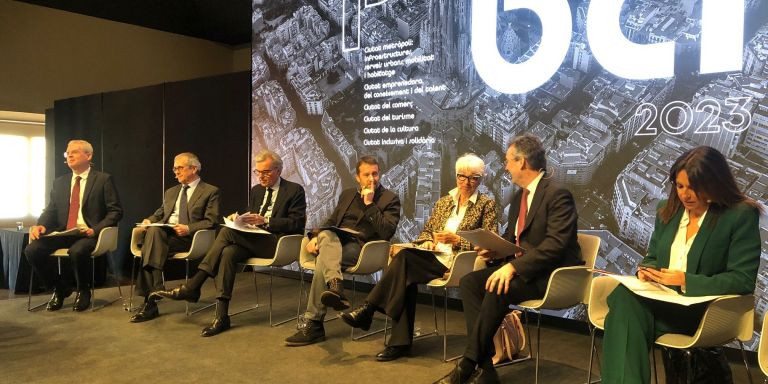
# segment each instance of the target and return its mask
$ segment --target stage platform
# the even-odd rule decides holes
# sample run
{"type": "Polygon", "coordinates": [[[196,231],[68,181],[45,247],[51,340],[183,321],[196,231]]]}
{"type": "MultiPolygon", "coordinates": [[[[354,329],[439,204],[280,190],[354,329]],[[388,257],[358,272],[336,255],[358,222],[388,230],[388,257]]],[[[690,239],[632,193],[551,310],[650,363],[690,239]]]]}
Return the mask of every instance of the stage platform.
{"type": "MultiPolygon", "coordinates": [[[[271,328],[268,321],[268,274],[258,274],[260,308],[232,317],[232,329],[214,337],[204,338],[200,336],[201,329],[209,324],[213,316],[213,308],[185,317],[183,302],[161,301],[159,305],[161,316],[147,323],[131,324],[121,301],[94,312],[75,313],[71,310],[73,297],[66,300],[64,308],[56,312],[46,312],[44,308],[28,313],[26,295],[0,301],[0,382],[7,383],[320,383],[431,383],[451,370],[454,363],[442,363],[442,337],[432,336],[414,342],[413,356],[385,363],[375,361],[375,355],[383,349],[383,336],[379,334],[357,341],[350,340],[350,328],[340,320],[325,323],[327,341],[304,347],[285,347],[283,340],[295,331],[295,321],[271,328]]],[[[589,337],[585,334],[544,327],[542,331],[542,354],[539,383],[585,383],[589,353],[589,337]]],[[[299,280],[275,277],[273,317],[278,320],[296,315],[299,280]]],[[[239,274],[230,308],[232,312],[257,303],[251,272],[239,274]]],[[[449,355],[461,354],[465,340],[465,325],[461,311],[449,310],[449,355]]],[[[529,362],[498,368],[504,383],[534,383],[534,362],[529,362]]],[[[431,306],[419,304],[416,327],[426,333],[434,328],[431,306]]],[[[117,297],[117,288],[97,289],[97,304],[117,297]]],[[[207,280],[200,301],[212,301],[215,296],[213,281],[207,280]]],[[[743,366],[731,364],[736,383],[747,383],[743,366]]],[[[764,379],[756,365],[752,371],[756,383],[764,379]]],[[[33,304],[48,301],[48,295],[33,296],[33,304]]],[[[442,331],[442,308],[438,307],[439,325],[442,331]]],[[[126,302],[129,287],[122,286],[126,302]]],[[[177,286],[179,281],[166,283],[169,288],[177,286]]],[[[375,322],[373,327],[382,327],[384,320],[375,322]]]]}

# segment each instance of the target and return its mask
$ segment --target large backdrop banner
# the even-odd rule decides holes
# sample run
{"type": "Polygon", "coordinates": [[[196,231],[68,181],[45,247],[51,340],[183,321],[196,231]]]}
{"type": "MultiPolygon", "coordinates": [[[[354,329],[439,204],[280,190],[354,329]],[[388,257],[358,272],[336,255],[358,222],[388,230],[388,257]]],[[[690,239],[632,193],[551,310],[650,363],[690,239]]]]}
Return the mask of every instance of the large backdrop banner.
{"type": "MultiPolygon", "coordinates": [[[[768,2],[759,0],[317,0],[254,0],[252,71],[253,152],[269,147],[284,157],[284,176],[305,186],[308,200],[308,227],[315,227],[330,214],[342,189],[354,185],[354,168],[358,157],[371,153],[381,160],[382,184],[400,195],[404,210],[395,241],[410,241],[418,235],[438,198],[455,187],[454,162],[463,152],[476,152],[488,164],[480,191],[493,195],[501,208],[500,223],[506,223],[510,196],[515,190],[504,168],[504,154],[509,139],[522,132],[531,132],[545,141],[549,176],[569,186],[576,196],[580,230],[599,235],[603,241],[596,267],[626,274],[632,273],[645,252],[653,227],[656,205],[669,192],[668,171],[675,158],[697,144],[718,148],[729,160],[740,187],[765,206],[768,191],[768,2]]],[[[765,264],[761,263],[756,294],[756,336],[768,303],[765,264]]],[[[768,258],[768,226],[765,216],[761,218],[762,260],[768,258]]],[[[572,318],[584,318],[582,308],[552,314],[572,318]]],[[[757,349],[756,337],[748,348],[757,349]]]]}

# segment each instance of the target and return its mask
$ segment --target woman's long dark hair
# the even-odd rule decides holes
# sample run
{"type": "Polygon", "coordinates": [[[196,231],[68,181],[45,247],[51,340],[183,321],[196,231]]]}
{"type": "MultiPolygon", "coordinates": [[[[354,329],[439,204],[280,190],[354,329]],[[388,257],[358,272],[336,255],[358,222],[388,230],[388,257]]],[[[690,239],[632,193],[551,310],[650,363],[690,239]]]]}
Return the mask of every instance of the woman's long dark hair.
{"type": "Polygon", "coordinates": [[[748,197],[738,188],[730,168],[724,156],[714,148],[707,146],[699,146],[684,153],[677,159],[670,169],[669,176],[669,181],[672,186],[669,194],[667,203],[659,212],[662,221],[667,224],[683,205],[677,194],[675,186],[677,175],[682,170],[686,171],[691,188],[696,192],[697,198],[708,200],[711,209],[718,211],[728,208],[742,202],[754,207],[762,213],[763,209],[756,201],[748,197]]]}

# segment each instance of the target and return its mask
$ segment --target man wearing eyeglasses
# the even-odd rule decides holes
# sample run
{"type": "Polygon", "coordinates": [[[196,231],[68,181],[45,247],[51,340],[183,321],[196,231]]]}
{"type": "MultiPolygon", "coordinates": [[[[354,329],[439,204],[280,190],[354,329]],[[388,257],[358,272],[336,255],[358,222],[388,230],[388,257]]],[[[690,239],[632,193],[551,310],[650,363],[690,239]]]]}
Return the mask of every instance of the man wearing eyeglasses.
{"type": "Polygon", "coordinates": [[[499,383],[500,379],[492,363],[494,351],[493,338],[506,314],[510,312],[510,305],[544,297],[550,274],[557,268],[583,264],[580,247],[577,241],[577,223],[578,217],[574,200],[569,190],[553,182],[547,177],[545,148],[537,137],[524,133],[512,139],[506,153],[506,168],[513,182],[519,189],[513,196],[509,207],[507,228],[503,237],[525,249],[524,254],[499,254],[492,250],[476,248],[479,257],[486,261],[488,268],[469,273],[460,282],[460,291],[468,333],[468,343],[462,358],[451,372],[436,382],[443,384],[458,384],[470,382],[499,383]]]}
{"type": "Polygon", "coordinates": [[[364,242],[379,240],[389,240],[395,233],[400,217],[400,202],[399,197],[379,184],[379,167],[377,159],[372,156],[363,156],[358,161],[355,175],[358,186],[342,191],[336,207],[322,228],[334,227],[353,230],[358,233],[350,235],[346,232],[324,229],[303,239],[300,257],[301,265],[314,261],[315,267],[304,317],[305,321],[297,332],[285,340],[287,346],[303,346],[325,340],[323,322],[328,306],[338,311],[349,308],[349,301],[344,297],[342,281],[342,266],[351,266],[356,263],[364,242]]]}
{"type": "Polygon", "coordinates": [[[265,229],[269,234],[248,233],[226,227],[222,228],[198,269],[197,273],[190,279],[189,283],[168,291],[157,291],[153,296],[193,302],[198,301],[203,283],[210,277],[215,277],[218,293],[216,310],[212,324],[202,330],[201,335],[207,337],[216,335],[230,328],[230,319],[228,315],[228,305],[231,298],[238,263],[252,257],[265,258],[273,257],[279,238],[284,235],[302,233],[306,222],[306,208],[305,193],[303,187],[280,177],[284,165],[280,156],[270,150],[262,150],[254,156],[255,173],[258,183],[251,190],[248,211],[241,215],[234,213],[228,216],[230,220],[265,229]]]}
{"type": "Polygon", "coordinates": [[[165,193],[162,205],[150,216],[143,220],[141,224],[146,231],[141,250],[141,268],[137,276],[136,287],[137,295],[145,297],[142,309],[130,318],[131,322],[137,323],[155,319],[159,314],[156,300],[151,294],[152,292],[164,289],[162,271],[169,254],[189,251],[194,233],[200,230],[213,228],[219,219],[219,189],[201,180],[199,173],[203,168],[196,154],[185,152],[175,156],[172,170],[179,184],[168,189],[165,193]],[[149,226],[152,224],[168,224],[163,226],[149,226]]]}
{"type": "Polygon", "coordinates": [[[110,175],[90,168],[94,149],[91,144],[83,140],[72,140],[67,144],[66,162],[72,173],[57,178],[53,183],[49,203],[39,218],[37,224],[30,228],[30,243],[24,252],[36,275],[40,276],[47,289],[55,291],[45,308],[49,311],[55,311],[61,308],[65,299],[74,291],[70,275],[74,274],[75,288],[77,292],[73,307],[73,311],[83,311],[91,305],[91,273],[90,269],[91,255],[96,246],[98,236],[102,229],[117,225],[123,214],[117,191],[110,175]],[[71,270],[60,270],[61,276],[45,266],[50,254],[59,248],[68,248],[71,270]],[[69,235],[59,236],[46,236],[66,230],[69,235]]]}

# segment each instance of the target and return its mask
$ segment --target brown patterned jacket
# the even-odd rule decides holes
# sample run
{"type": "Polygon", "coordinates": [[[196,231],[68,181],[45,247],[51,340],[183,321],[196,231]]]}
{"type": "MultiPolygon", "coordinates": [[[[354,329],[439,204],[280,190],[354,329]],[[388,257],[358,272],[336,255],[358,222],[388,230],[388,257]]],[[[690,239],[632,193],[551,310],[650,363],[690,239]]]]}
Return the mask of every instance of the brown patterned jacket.
{"type": "MultiPolygon", "coordinates": [[[[459,231],[464,230],[470,230],[481,228],[497,233],[498,229],[496,208],[495,201],[483,194],[478,193],[477,198],[475,203],[470,201],[464,216],[458,228],[459,231]]],[[[450,194],[440,198],[436,203],[432,213],[424,228],[417,239],[412,243],[417,244],[433,240],[433,232],[437,232],[442,231],[455,206],[452,196],[450,194]]],[[[454,253],[462,251],[471,250],[472,246],[468,241],[462,238],[461,241],[453,246],[454,253]]]]}

